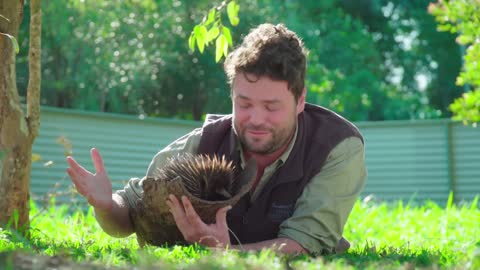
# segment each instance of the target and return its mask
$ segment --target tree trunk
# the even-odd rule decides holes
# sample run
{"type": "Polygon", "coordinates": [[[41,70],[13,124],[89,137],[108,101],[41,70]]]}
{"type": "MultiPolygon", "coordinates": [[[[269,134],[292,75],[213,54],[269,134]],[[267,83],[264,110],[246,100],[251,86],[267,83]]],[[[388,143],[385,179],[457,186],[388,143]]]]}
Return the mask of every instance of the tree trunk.
{"type": "MultiPolygon", "coordinates": [[[[26,233],[29,226],[29,197],[31,158],[32,146],[35,138],[38,133],[39,123],[40,70],[40,55],[41,23],[40,0],[32,0],[30,4],[31,14],[29,60],[29,81],[27,97],[27,111],[26,116],[21,106],[16,85],[15,50],[10,39],[0,34],[0,151],[3,157],[1,161],[2,168],[0,182],[0,224],[6,224],[11,221],[11,227],[26,233]]],[[[18,31],[23,13],[23,1],[0,0],[0,33],[12,34],[18,41],[18,31]]]]}

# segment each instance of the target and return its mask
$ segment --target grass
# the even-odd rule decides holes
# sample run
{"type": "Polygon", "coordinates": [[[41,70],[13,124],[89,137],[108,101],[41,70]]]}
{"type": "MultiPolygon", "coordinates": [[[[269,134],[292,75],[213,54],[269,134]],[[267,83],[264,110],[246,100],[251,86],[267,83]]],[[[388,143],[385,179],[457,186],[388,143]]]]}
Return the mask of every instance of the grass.
{"type": "MultiPolygon", "coordinates": [[[[458,207],[449,200],[446,206],[440,206],[432,202],[427,202],[420,205],[406,204],[399,202],[389,204],[361,201],[356,203],[345,229],[344,236],[352,243],[352,248],[345,254],[311,258],[307,256],[284,256],[268,250],[260,252],[215,251],[206,249],[199,246],[150,247],[139,249],[135,236],[121,239],[113,238],[103,233],[96,222],[91,209],[87,213],[76,211],[70,214],[66,205],[56,207],[52,204],[46,208],[40,208],[31,203],[31,239],[23,238],[15,232],[7,229],[0,230],[0,270],[5,265],[12,267],[13,250],[26,257],[44,256],[47,260],[53,257],[62,261],[70,266],[62,269],[131,269],[133,264],[138,269],[162,268],[166,269],[360,269],[480,269],[480,211],[477,200],[458,207]]],[[[23,269],[32,269],[42,260],[36,260],[32,267],[23,269]]]]}

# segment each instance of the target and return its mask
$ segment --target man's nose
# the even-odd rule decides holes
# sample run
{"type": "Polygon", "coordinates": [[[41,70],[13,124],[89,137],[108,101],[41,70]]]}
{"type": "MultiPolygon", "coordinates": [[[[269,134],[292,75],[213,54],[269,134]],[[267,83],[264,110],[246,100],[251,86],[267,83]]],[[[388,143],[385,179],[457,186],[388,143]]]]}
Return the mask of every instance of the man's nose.
{"type": "Polygon", "coordinates": [[[255,125],[259,125],[263,124],[264,120],[264,114],[260,109],[256,108],[255,108],[250,111],[250,119],[249,119],[251,124],[255,125]]]}

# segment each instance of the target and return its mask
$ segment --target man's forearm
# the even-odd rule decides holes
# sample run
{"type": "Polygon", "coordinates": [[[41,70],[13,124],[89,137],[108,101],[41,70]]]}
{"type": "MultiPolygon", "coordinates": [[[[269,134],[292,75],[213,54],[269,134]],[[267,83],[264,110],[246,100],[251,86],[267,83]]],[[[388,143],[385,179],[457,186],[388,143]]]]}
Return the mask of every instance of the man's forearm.
{"type": "Polygon", "coordinates": [[[94,208],[95,212],[95,216],[99,224],[106,233],[114,237],[124,237],[128,236],[134,232],[134,229],[129,216],[129,212],[128,205],[124,201],[122,197],[116,194],[112,194],[112,199],[113,201],[111,210],[102,210],[94,208]]]}
{"type": "Polygon", "coordinates": [[[275,238],[277,239],[268,240],[260,242],[248,244],[238,245],[234,245],[229,248],[236,249],[246,251],[256,251],[269,248],[273,250],[288,254],[301,254],[308,253],[308,251],[302,247],[299,243],[294,240],[287,238],[275,238]]]}

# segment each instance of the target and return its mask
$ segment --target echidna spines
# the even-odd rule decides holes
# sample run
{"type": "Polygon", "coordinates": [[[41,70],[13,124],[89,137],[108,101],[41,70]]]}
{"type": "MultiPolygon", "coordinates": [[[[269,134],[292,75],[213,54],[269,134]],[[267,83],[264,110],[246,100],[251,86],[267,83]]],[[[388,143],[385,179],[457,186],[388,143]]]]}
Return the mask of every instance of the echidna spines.
{"type": "Polygon", "coordinates": [[[211,201],[224,200],[231,198],[232,194],[231,188],[234,178],[234,167],[231,161],[227,161],[224,156],[220,157],[216,156],[184,154],[173,157],[169,160],[166,166],[157,169],[154,174],[154,178],[161,180],[170,181],[178,177],[188,191],[195,197],[211,201]]]}

